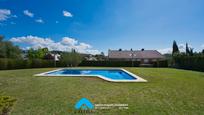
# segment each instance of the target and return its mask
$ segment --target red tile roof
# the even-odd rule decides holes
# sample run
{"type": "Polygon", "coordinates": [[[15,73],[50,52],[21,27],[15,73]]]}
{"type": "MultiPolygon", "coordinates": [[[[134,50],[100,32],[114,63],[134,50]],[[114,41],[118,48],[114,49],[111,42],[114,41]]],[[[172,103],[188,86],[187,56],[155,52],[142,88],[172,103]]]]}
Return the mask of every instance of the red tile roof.
{"type": "Polygon", "coordinates": [[[164,56],[156,50],[146,50],[140,51],[142,50],[130,51],[126,50],[122,51],[114,50],[109,50],[108,53],[108,57],[111,58],[119,58],[117,59],[121,58],[119,59],[123,58],[130,59],[130,58],[143,59],[159,59],[164,58],[164,56]]]}

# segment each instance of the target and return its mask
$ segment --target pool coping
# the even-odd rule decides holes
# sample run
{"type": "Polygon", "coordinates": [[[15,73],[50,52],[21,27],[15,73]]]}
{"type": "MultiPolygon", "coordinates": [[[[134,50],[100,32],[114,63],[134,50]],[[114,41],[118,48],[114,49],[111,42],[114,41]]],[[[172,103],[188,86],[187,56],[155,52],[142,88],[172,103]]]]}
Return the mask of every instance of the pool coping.
{"type": "Polygon", "coordinates": [[[58,71],[64,69],[82,69],[80,70],[86,69],[84,68],[62,68],[58,69],[50,71],[45,72],[38,74],[33,75],[36,76],[51,76],[49,77],[53,76],[57,76],[55,77],[60,76],[74,76],[72,77],[76,76],[81,77],[87,77],[85,76],[89,77],[91,76],[98,77],[104,80],[112,82],[146,82],[148,81],[136,75],[131,72],[127,71],[126,69],[120,68],[95,68],[97,69],[92,68],[85,68],[87,69],[94,69],[92,70],[101,69],[108,69],[115,70],[113,69],[120,70],[121,70],[129,74],[133,77],[137,79],[133,80],[116,80],[110,79],[101,75],[95,74],[97,75],[79,75],[81,74],[75,75],[77,74],[62,75],[58,74],[60,75],[55,74],[57,75],[47,75],[47,73],[58,71]]]}

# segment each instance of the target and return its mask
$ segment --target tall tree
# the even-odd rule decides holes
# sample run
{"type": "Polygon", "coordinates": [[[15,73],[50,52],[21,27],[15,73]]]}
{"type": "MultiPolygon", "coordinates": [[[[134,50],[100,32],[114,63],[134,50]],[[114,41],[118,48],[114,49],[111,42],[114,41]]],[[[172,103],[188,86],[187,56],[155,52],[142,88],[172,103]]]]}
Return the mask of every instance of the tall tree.
{"type": "Polygon", "coordinates": [[[39,48],[36,53],[37,57],[38,58],[43,59],[44,58],[47,53],[48,55],[48,48],[39,48]]]}
{"type": "Polygon", "coordinates": [[[14,59],[19,58],[21,58],[21,49],[17,46],[13,45],[12,42],[8,41],[3,41],[3,38],[5,37],[1,36],[0,37],[0,58],[16,58],[14,59]]]}
{"type": "Polygon", "coordinates": [[[173,42],[173,49],[172,54],[179,53],[179,49],[177,44],[175,40],[173,42]]]}
{"type": "Polygon", "coordinates": [[[189,55],[190,53],[189,46],[188,48],[188,43],[186,43],[186,54],[189,55]]]}
{"type": "Polygon", "coordinates": [[[80,54],[72,50],[71,52],[66,52],[62,53],[60,60],[61,61],[65,63],[66,63],[67,66],[77,66],[82,60],[82,58],[80,54]]]}
{"type": "Polygon", "coordinates": [[[36,57],[36,53],[34,49],[32,48],[31,47],[28,51],[27,56],[29,59],[32,59],[36,57]]]}
{"type": "Polygon", "coordinates": [[[32,48],[31,47],[28,51],[28,57],[29,59],[33,59],[36,58],[41,59],[45,58],[45,56],[49,53],[48,48],[40,48],[36,50],[35,50],[32,48]]]}
{"type": "Polygon", "coordinates": [[[193,54],[193,48],[190,48],[189,55],[192,56],[193,56],[194,52],[193,54]]]}

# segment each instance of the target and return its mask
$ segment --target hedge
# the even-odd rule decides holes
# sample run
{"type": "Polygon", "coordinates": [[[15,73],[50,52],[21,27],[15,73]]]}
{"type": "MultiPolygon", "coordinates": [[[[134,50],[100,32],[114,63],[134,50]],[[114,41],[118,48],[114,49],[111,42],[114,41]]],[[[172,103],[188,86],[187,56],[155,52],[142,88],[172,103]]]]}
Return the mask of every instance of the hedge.
{"type": "MultiPolygon", "coordinates": [[[[55,67],[54,61],[52,60],[35,59],[29,60],[25,60],[13,59],[1,58],[0,61],[0,70],[16,69],[34,68],[40,68],[55,67]]],[[[57,67],[65,67],[66,65],[61,62],[57,62],[57,67]]]]}
{"type": "Polygon", "coordinates": [[[140,62],[138,61],[133,61],[135,62],[129,61],[83,61],[78,65],[81,66],[95,66],[110,67],[132,67],[132,63],[134,67],[138,67],[140,64],[140,62]]]}
{"type": "MultiPolygon", "coordinates": [[[[138,67],[140,66],[140,62],[138,61],[132,61],[134,62],[130,61],[83,61],[78,65],[81,66],[95,66],[110,67],[132,67],[132,62],[133,64],[134,67],[138,67]]],[[[154,67],[168,67],[168,62],[167,60],[163,60],[161,61],[153,62],[149,65],[152,65],[154,67]]]]}
{"type": "Polygon", "coordinates": [[[168,60],[163,60],[159,61],[153,62],[153,67],[168,67],[168,60]]]}
{"type": "MultiPolygon", "coordinates": [[[[23,60],[13,59],[1,58],[0,61],[0,70],[15,69],[35,68],[40,68],[55,67],[55,64],[53,60],[34,59],[30,60],[23,60]]],[[[105,61],[83,61],[77,66],[92,66],[109,67],[132,67],[132,64],[134,67],[138,67],[140,66],[140,62],[138,61],[105,61]]],[[[165,60],[166,61],[160,61],[152,63],[153,67],[167,67],[168,65],[167,61],[165,60]]],[[[57,61],[59,62],[56,62],[56,67],[66,67],[71,65],[67,65],[65,62],[61,61],[57,61]]]]}
{"type": "Polygon", "coordinates": [[[182,69],[193,70],[200,71],[204,71],[204,56],[174,56],[174,67],[182,69]]]}

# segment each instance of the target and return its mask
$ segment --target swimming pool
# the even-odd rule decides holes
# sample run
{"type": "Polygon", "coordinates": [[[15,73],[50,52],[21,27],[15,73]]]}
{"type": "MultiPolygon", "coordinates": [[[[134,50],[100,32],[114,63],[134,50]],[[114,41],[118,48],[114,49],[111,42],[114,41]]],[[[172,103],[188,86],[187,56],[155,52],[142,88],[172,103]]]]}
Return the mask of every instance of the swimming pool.
{"type": "Polygon", "coordinates": [[[93,69],[82,69],[74,68],[70,68],[68,69],[60,69],[43,73],[39,74],[36,74],[36,76],[85,76],[94,77],[98,77],[105,80],[115,82],[145,82],[147,81],[134,74],[124,69],[93,69]]]}

